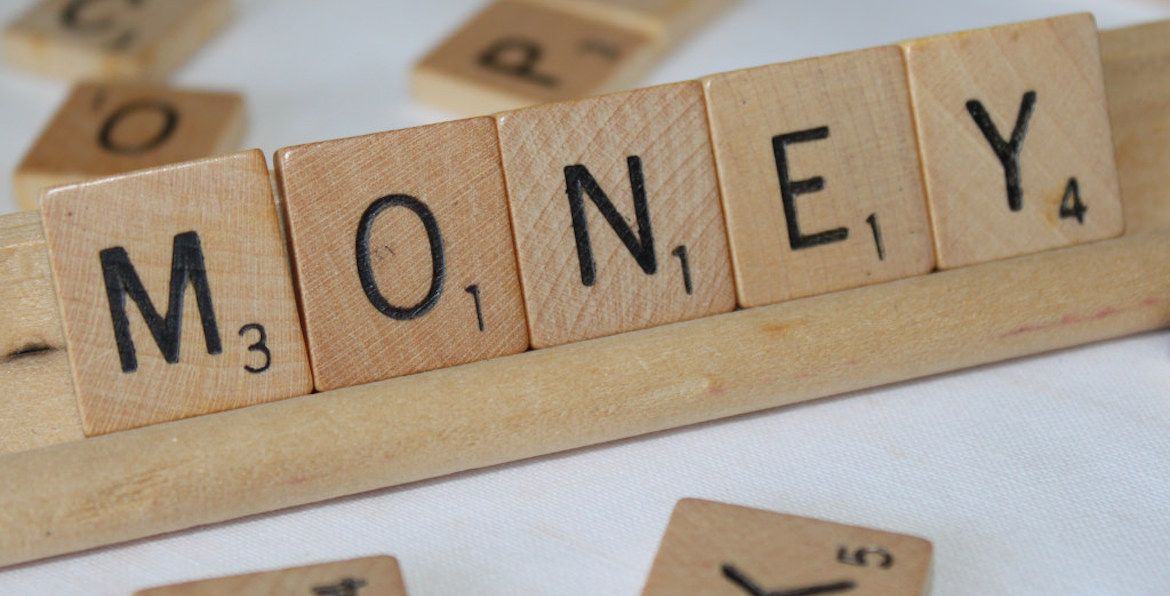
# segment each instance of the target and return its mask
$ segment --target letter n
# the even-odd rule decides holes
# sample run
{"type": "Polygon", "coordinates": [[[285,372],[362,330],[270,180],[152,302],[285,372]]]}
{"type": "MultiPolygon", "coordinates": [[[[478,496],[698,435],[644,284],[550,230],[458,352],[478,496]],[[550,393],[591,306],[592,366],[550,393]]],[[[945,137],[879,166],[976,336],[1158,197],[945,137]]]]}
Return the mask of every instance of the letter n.
{"type": "Polygon", "coordinates": [[[634,232],[584,165],[571,165],[564,168],[566,187],[579,262],[582,284],[591,287],[596,282],[596,269],[592,251],[584,200],[585,194],[591,200],[645,273],[649,275],[656,273],[657,267],[650,216],[640,158],[636,156],[628,156],[627,163],[638,232],[634,232]]]}
{"type": "Polygon", "coordinates": [[[116,342],[123,373],[137,371],[137,359],[126,309],[126,298],[128,294],[138,307],[157,345],[168,363],[177,363],[179,359],[183,301],[187,284],[193,285],[208,354],[218,354],[223,351],[215,317],[200,238],[196,232],[190,231],[174,236],[167,311],[165,317],[160,316],[123,247],[117,246],[99,252],[116,342]]]}

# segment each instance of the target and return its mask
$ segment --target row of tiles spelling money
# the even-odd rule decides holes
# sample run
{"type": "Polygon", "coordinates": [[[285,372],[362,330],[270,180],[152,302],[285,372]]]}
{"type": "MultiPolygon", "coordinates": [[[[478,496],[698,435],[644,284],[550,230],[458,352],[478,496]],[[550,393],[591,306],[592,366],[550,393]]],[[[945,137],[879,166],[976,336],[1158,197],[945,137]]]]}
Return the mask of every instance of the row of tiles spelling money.
{"type": "Polygon", "coordinates": [[[96,434],[403,375],[745,308],[1119,235],[1123,224],[1094,20],[1088,15],[1073,15],[726,73],[691,81],[439,124],[285,148],[274,155],[288,257],[263,153],[253,150],[51,189],[42,198],[43,219],[86,433],[96,434]]]}

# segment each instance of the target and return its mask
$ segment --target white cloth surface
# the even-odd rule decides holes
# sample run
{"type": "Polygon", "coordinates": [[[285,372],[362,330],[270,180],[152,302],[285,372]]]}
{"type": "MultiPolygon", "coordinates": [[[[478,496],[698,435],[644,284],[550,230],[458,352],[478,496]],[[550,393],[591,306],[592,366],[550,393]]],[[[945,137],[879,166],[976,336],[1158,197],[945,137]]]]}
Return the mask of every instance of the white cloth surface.
{"type": "MultiPolygon", "coordinates": [[[[632,595],[640,592],[674,502],[683,497],[699,497],[918,535],[935,543],[934,594],[985,596],[991,594],[1170,594],[1170,333],[1163,331],[939,376],[255,517],[0,570],[0,594],[125,595],[147,586],[383,553],[398,556],[411,595],[632,595]]],[[[238,14],[228,29],[171,78],[178,85],[240,90],[247,98],[251,125],[244,144],[270,153],[283,146],[423,124],[453,117],[416,103],[407,92],[410,66],[482,4],[475,0],[386,1],[237,0],[238,14]]],[[[1170,5],[1132,0],[893,0],[756,0],[739,4],[662,62],[644,83],[671,82],[728,70],[896,42],[901,39],[1086,10],[1094,12],[1102,29],[1170,16],[1170,5]]],[[[0,166],[11,172],[68,90],[67,85],[0,67],[0,166]]],[[[0,21],[8,21],[28,3],[3,0],[0,21]]],[[[0,184],[0,213],[13,210],[11,188],[0,184]]]]}

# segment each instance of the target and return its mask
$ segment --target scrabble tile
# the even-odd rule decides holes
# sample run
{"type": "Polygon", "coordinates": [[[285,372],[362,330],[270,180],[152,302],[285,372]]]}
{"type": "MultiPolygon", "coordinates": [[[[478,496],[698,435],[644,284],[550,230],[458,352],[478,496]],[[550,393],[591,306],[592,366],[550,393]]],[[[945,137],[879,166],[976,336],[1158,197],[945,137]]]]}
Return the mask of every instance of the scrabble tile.
{"type": "Polygon", "coordinates": [[[703,79],[740,306],[749,307],[927,273],[934,268],[934,254],[903,61],[897,47],[884,47],[721,74],[703,79]]]}
{"type": "Polygon", "coordinates": [[[697,82],[685,82],[585,100],[539,106],[498,115],[500,142],[533,347],[545,347],[725,312],[734,308],[734,288],[701,88],[697,82]]]}
{"type": "Polygon", "coordinates": [[[36,211],[0,216],[0,305],[0,360],[0,454],[13,453],[84,438],[70,371],[69,362],[50,271],[40,216],[36,211]]]}
{"type": "Polygon", "coordinates": [[[529,346],[494,120],[479,118],[280,149],[275,159],[292,245],[298,286],[316,387],[322,391],[524,351],[529,346]]]}
{"type": "Polygon", "coordinates": [[[1166,189],[1170,187],[1170,137],[1170,78],[1150,74],[1164,71],[1170,56],[1170,21],[1161,21],[1101,32],[1100,39],[1105,82],[1125,217],[1126,232],[1130,234],[1170,227],[1170,209],[1165,209],[1166,189]]]}
{"type": "Polygon", "coordinates": [[[643,596],[689,595],[698,596],[750,596],[847,593],[851,596],[902,596],[923,595],[928,591],[932,548],[929,541],[911,536],[695,499],[683,499],[676,505],[644,589],[643,596]]]}
{"type": "Polygon", "coordinates": [[[902,47],[906,58],[939,268],[952,268],[1121,235],[1123,223],[1095,24],[1091,15],[1081,14],[903,42],[902,47]]]}
{"type": "Polygon", "coordinates": [[[387,556],[376,556],[307,566],[204,580],[136,591],[135,596],[287,596],[407,596],[397,559],[387,556]]]}
{"type": "Polygon", "coordinates": [[[232,11],[231,0],[187,0],[180,2],[159,2],[100,0],[41,0],[5,28],[3,36],[3,51],[6,62],[11,66],[66,80],[95,79],[160,79],[178,67],[229,21],[232,11]]]}
{"type": "Polygon", "coordinates": [[[309,393],[312,384],[290,277],[263,153],[252,150],[50,189],[42,198],[42,215],[85,433],[94,435],[309,393]]]}
{"type": "Polygon", "coordinates": [[[504,0],[492,3],[420,61],[412,72],[412,91],[418,99],[442,108],[469,115],[479,115],[545,102],[589,96],[632,86],[650,66],[655,55],[651,41],[643,32],[580,15],[518,1],[504,0]]]}
{"type": "Polygon", "coordinates": [[[668,49],[686,39],[690,34],[736,2],[736,0],[527,0],[534,3],[553,6],[559,9],[606,20],[619,25],[644,31],[656,44],[668,49]]]}
{"type": "Polygon", "coordinates": [[[76,86],[19,165],[14,176],[15,201],[22,209],[36,209],[39,196],[44,188],[223,153],[237,148],[244,133],[244,101],[238,94],[200,91],[130,83],[84,83],[76,86]]]}

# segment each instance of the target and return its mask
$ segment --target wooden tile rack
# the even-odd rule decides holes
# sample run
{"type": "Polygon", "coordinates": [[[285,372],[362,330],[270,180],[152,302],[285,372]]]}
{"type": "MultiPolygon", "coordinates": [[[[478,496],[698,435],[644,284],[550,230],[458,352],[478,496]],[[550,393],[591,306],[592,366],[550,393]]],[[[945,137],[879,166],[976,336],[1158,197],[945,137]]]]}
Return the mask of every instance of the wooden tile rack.
{"type": "MultiPolygon", "coordinates": [[[[1059,249],[515,355],[10,454],[0,458],[0,518],[1,566],[607,441],[1166,326],[1170,320],[1170,230],[1157,230],[1081,246],[1059,249]]],[[[1150,192],[1124,197],[1136,210],[1165,211],[1166,197],[1150,192]]],[[[5,366],[61,352],[45,340],[6,362],[5,366]]],[[[18,248],[35,253],[44,245],[24,228],[18,248]]],[[[1125,103],[1123,90],[1110,89],[1115,121],[1125,103]]]]}

